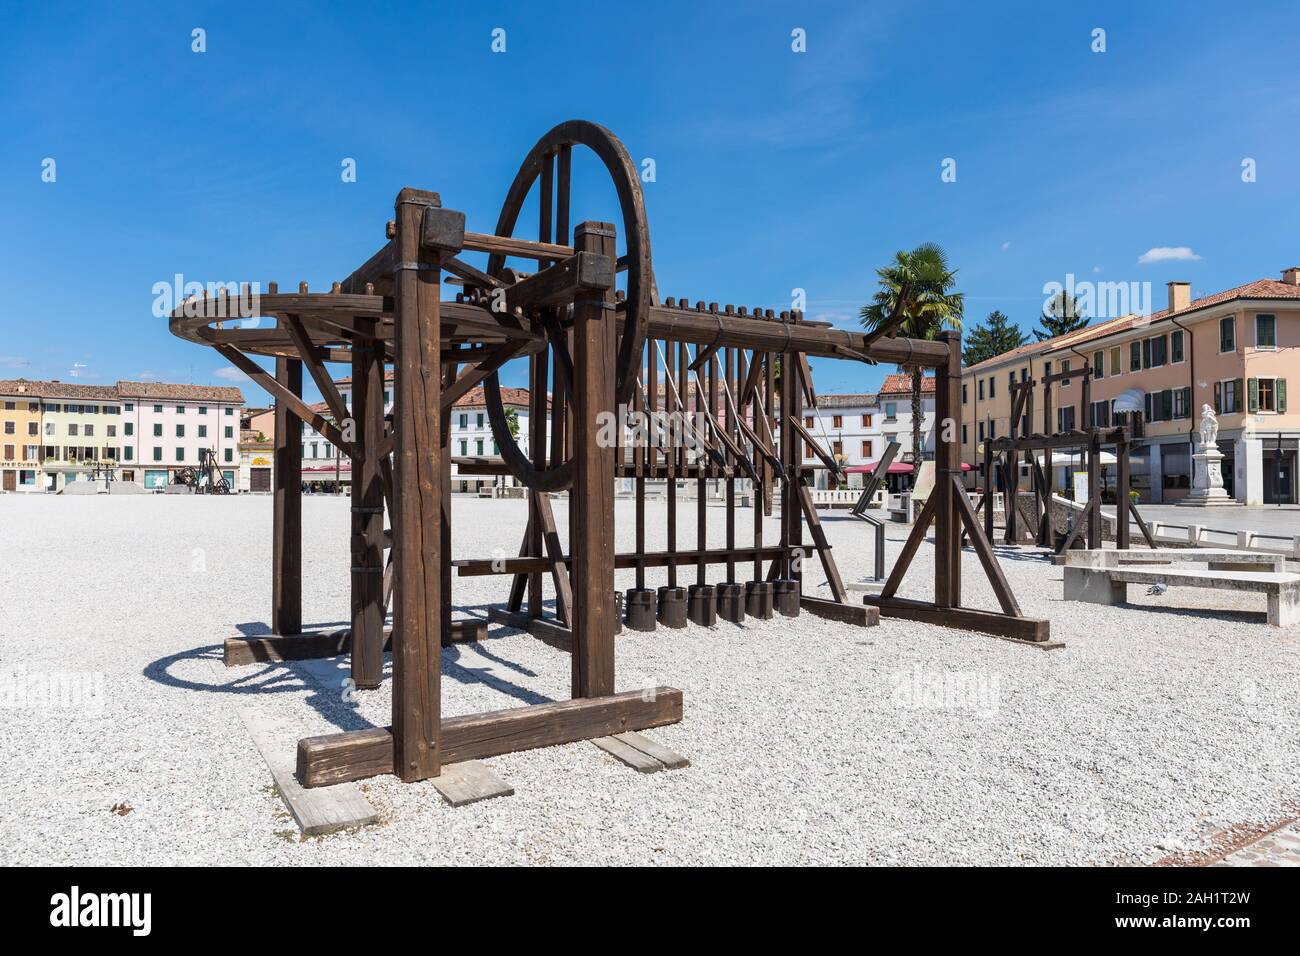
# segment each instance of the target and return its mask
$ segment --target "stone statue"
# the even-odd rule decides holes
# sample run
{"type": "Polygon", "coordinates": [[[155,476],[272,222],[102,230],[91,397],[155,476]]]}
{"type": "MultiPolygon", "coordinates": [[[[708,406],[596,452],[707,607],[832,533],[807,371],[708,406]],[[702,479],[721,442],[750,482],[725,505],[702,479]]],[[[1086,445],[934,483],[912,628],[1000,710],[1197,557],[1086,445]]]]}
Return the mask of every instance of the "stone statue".
{"type": "Polygon", "coordinates": [[[1211,405],[1203,403],[1201,420],[1199,428],[1200,441],[1203,448],[1207,448],[1215,445],[1217,441],[1218,426],[1217,417],[1211,405]]]}

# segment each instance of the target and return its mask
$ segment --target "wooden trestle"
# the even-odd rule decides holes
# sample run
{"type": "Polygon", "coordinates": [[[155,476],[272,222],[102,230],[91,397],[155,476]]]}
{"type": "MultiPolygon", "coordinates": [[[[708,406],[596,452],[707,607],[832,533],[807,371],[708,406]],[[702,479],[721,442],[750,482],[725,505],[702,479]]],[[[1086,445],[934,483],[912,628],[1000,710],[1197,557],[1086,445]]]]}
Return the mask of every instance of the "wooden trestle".
{"type": "Polygon", "coordinates": [[[276,449],[271,636],[227,641],[227,664],[351,653],[352,678],[362,690],[381,683],[385,646],[393,647],[392,726],[300,740],[297,775],[308,788],[388,772],[410,781],[436,777],[447,763],[652,727],[681,720],[683,695],[672,687],[616,693],[617,568],[635,571],[626,623],[644,629],[808,612],[862,625],[875,624],[881,613],[1043,641],[1048,623],[1023,617],[960,486],[959,338],[948,333],[931,342],[842,330],[789,313],[656,297],[639,177],[621,142],[595,124],[572,122],[553,129],[530,153],[512,186],[494,234],[467,232],[465,214],[444,208],[437,193],[408,188],[399,193],[383,247],[328,293],[280,293],[273,283],[260,297],[260,314],[275,322],[233,322],[226,295],[187,300],[172,315],[173,334],[215,348],[276,398],[276,449]],[[808,357],[932,366],[939,375],[939,483],[879,598],[851,605],[813,502],[803,443],[833,465],[833,459],[801,425],[804,403],[816,403],[808,357]],[[505,606],[492,614],[572,652],[572,700],[455,718],[440,715],[440,646],[485,636],[483,620],[452,621],[454,575],[509,575],[505,606]],[[302,630],[301,422],[307,422],[352,459],[351,628],[330,632],[302,630]],[[454,401],[481,384],[501,457],[455,460],[459,474],[510,474],[528,488],[528,520],[517,558],[452,560],[449,419],[454,401]],[[591,221],[569,226],[572,147],[589,147],[605,165],[618,191],[623,225],[591,221]],[[525,455],[506,424],[496,373],[508,361],[523,358],[530,363],[530,442],[525,455]],[[960,529],[964,527],[999,597],[1000,611],[976,611],[960,605],[960,529]],[[935,528],[934,601],[905,601],[894,596],[929,525],[935,528]],[[635,484],[635,551],[615,553],[615,479],[620,475],[635,484]],[[654,479],[667,481],[668,548],[647,548],[646,485],[654,479]],[[678,540],[678,481],[697,483],[695,540],[678,540]],[[537,241],[513,236],[519,211],[534,184],[542,199],[537,241]],[[708,483],[725,487],[725,540],[708,539],[708,483]],[[804,561],[815,552],[831,596],[804,594],[804,561]],[[351,364],[353,403],[347,409],[326,368],[331,361],[351,364]],[[317,413],[301,399],[304,367],[324,396],[329,415],[317,413]],[[567,551],[549,499],[558,490],[569,492],[567,551]],[[619,412],[648,416],[648,440],[628,440],[619,412]],[[740,481],[750,488],[753,528],[742,533],[736,494],[740,481]],[[763,508],[779,500],[780,540],[764,540],[763,508]],[[382,410],[385,367],[395,368],[395,406],[389,424],[382,410]],[[544,615],[543,582],[549,577],[557,599],[553,618],[544,615]],[[656,591],[647,587],[651,569],[664,569],[666,583],[656,591]],[[472,251],[490,256],[483,270],[462,258],[472,251]],[[507,258],[529,260],[535,272],[507,268],[507,258]],[[444,279],[460,288],[453,301],[439,295],[444,279]],[[249,356],[274,357],[273,376],[249,356]],[[710,584],[708,567],[723,566],[723,581],[710,584]]]}

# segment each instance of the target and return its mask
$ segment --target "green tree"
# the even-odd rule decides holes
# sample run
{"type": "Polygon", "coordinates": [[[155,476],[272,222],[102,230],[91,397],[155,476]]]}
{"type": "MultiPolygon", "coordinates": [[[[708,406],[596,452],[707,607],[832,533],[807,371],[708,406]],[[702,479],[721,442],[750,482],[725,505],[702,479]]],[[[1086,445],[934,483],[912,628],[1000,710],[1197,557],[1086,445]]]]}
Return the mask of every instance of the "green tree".
{"type": "Polygon", "coordinates": [[[1034,329],[1033,333],[1039,342],[1085,328],[1089,323],[1090,319],[1080,311],[1078,296],[1070,296],[1064,291],[1060,291],[1052,298],[1044,309],[1040,319],[1041,329],[1034,329]]]}
{"type": "MultiPolygon", "coordinates": [[[[902,317],[895,334],[914,339],[932,339],[943,329],[961,330],[964,295],[953,291],[956,272],[949,266],[945,251],[935,243],[925,243],[910,252],[899,250],[889,265],[877,270],[879,287],[870,303],[860,309],[861,324],[870,332],[886,326],[894,314],[902,317]]],[[[923,459],[921,440],[923,366],[900,365],[900,370],[911,376],[912,445],[915,462],[923,459]]]]}
{"type": "Polygon", "coordinates": [[[514,407],[508,407],[505,412],[505,417],[510,435],[514,438],[518,438],[520,431],[518,409],[514,407]]]}
{"type": "Polygon", "coordinates": [[[1018,327],[1011,325],[1007,316],[998,309],[988,314],[984,323],[976,324],[966,336],[963,352],[963,360],[966,366],[972,366],[1020,347],[1026,343],[1028,338],[1018,327]]]}

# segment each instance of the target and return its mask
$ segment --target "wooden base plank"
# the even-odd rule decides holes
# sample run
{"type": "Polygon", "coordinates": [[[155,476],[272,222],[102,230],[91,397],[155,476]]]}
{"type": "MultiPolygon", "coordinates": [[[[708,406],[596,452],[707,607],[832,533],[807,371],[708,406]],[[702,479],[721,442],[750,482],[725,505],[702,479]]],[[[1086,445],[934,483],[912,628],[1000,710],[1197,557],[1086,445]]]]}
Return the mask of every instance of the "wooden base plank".
{"type": "Polygon", "coordinates": [[[1010,616],[997,612],[966,608],[939,608],[931,603],[895,597],[886,598],[869,594],[863,599],[866,604],[876,607],[881,614],[962,630],[972,630],[1046,650],[1064,648],[1064,642],[1050,641],[1050,622],[1045,619],[1010,616]]]}
{"type": "Polygon", "coordinates": [[[286,722],[266,715],[248,707],[238,707],[238,714],[267,764],[280,795],[304,836],[315,836],[377,823],[380,816],[351,782],[307,791],[294,776],[293,728],[286,722]]]}
{"type": "MultiPolygon", "coordinates": [[[[258,663],[316,659],[340,656],[351,652],[352,632],[349,628],[284,635],[275,634],[251,637],[227,638],[224,643],[223,663],[228,667],[258,663]]],[[[483,640],[487,638],[487,621],[478,619],[452,621],[450,643],[462,643],[483,640]]],[[[385,650],[391,650],[392,628],[385,629],[385,650]]]]}
{"type": "Polygon", "coordinates": [[[659,761],[667,769],[679,769],[691,766],[688,759],[665,746],[637,732],[629,732],[617,735],[613,738],[622,742],[659,761]]]}
{"type": "Polygon", "coordinates": [[[864,627],[878,626],[880,616],[879,609],[865,605],[843,604],[832,600],[806,595],[800,595],[800,607],[819,617],[864,627]]]}
{"type": "Polygon", "coordinates": [[[654,773],[665,769],[665,765],[657,759],[632,746],[615,736],[593,738],[590,743],[640,773],[654,773]]]}
{"type": "MultiPolygon", "coordinates": [[[[683,698],[680,689],[661,687],[650,690],[637,690],[603,697],[585,698],[443,719],[441,737],[444,764],[569,743],[676,723],[682,719],[683,698]]],[[[298,741],[297,776],[304,787],[312,788],[394,772],[394,749],[391,728],[372,728],[364,730],[307,738],[298,741]]]]}
{"type": "Polygon", "coordinates": [[[488,621],[524,630],[550,646],[571,652],[573,644],[572,630],[551,619],[530,617],[526,612],[511,612],[503,608],[492,607],[488,612],[488,621]]]}
{"type": "Polygon", "coordinates": [[[514,795],[514,789],[480,761],[465,761],[460,763],[442,766],[439,776],[430,780],[433,785],[448,804],[454,807],[464,806],[491,798],[514,795]]]}

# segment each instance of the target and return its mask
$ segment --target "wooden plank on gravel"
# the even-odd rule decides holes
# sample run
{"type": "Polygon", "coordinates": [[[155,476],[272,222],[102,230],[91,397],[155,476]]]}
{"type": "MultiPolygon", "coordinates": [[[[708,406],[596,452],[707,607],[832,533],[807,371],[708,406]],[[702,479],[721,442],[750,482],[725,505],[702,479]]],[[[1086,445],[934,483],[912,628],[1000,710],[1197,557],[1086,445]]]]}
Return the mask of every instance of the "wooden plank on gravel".
{"type": "Polygon", "coordinates": [[[654,773],[665,769],[664,763],[623,741],[617,736],[607,736],[592,739],[591,743],[612,756],[624,764],[636,770],[640,773],[654,773]]]}
{"type": "Polygon", "coordinates": [[[443,766],[440,775],[430,780],[443,798],[453,807],[463,806],[491,798],[514,795],[514,789],[483,763],[474,760],[443,766]]]}
{"type": "Polygon", "coordinates": [[[612,739],[618,740],[657,760],[668,769],[680,769],[691,766],[689,760],[667,747],[637,732],[628,732],[616,735],[612,739]]]}
{"type": "Polygon", "coordinates": [[[377,823],[379,819],[378,814],[354,784],[348,783],[308,790],[302,787],[295,775],[295,749],[298,733],[288,722],[268,716],[248,707],[240,707],[236,710],[267,765],[280,795],[304,836],[316,836],[377,823]]]}

